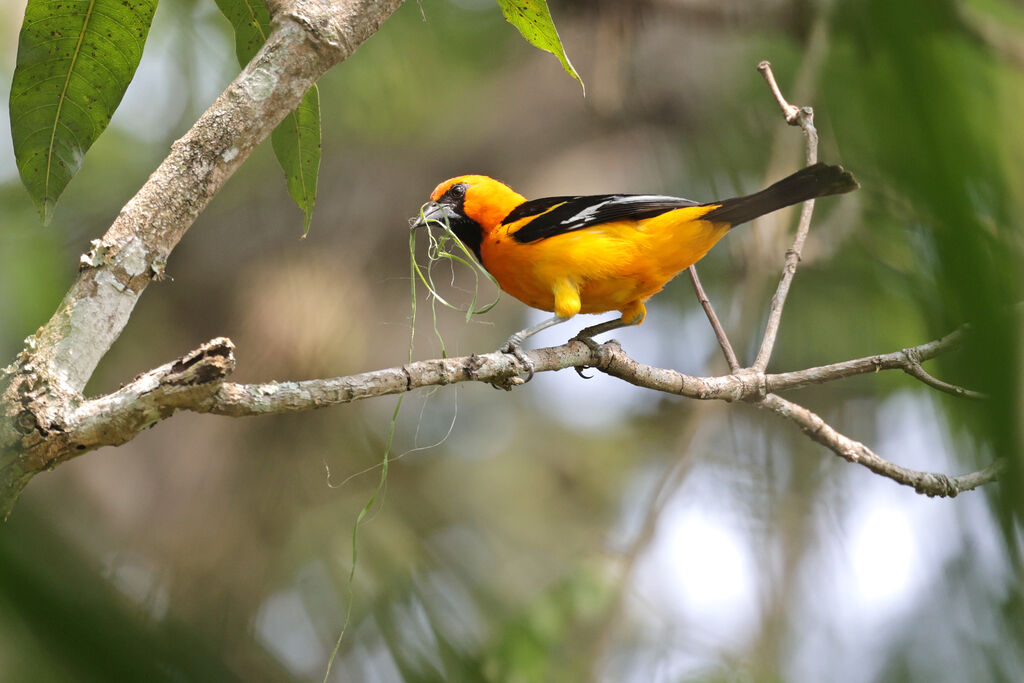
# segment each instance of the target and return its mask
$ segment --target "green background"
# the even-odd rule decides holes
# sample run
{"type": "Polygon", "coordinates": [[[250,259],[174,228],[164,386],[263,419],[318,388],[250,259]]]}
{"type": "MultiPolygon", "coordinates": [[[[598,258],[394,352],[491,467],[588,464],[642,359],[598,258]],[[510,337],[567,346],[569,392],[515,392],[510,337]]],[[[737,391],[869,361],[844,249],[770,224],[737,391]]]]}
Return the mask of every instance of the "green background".
{"type": "MultiPolygon", "coordinates": [[[[1018,513],[1021,406],[1020,319],[1024,168],[1024,9],[1005,0],[882,2],[552,2],[552,13],[587,96],[553,58],[527,45],[491,1],[408,2],[355,55],[320,81],[324,152],[317,205],[308,239],[268,143],[260,147],[194,225],[166,266],[171,279],[151,285],[87,390],[99,394],[218,335],[238,346],[238,382],[351,374],[401,363],[409,343],[408,220],[440,180],[470,171],[499,177],[528,197],[607,192],[662,192],[704,201],[756,190],[802,165],[803,137],[785,123],[754,66],[769,58],[789,99],[815,108],[823,161],[843,163],[863,184],[856,194],[820,201],[770,370],[790,370],[917,345],[971,320],[977,330],[967,348],[928,366],[936,375],[993,395],[985,404],[953,400],[893,371],[803,390],[791,397],[903,466],[959,475],[1007,455],[1012,468],[1002,483],[949,500],[929,500],[835,457],[786,424],[751,406],[698,403],[646,392],[603,376],[584,382],[572,372],[546,373],[508,395],[478,384],[414,394],[402,409],[386,492],[361,531],[352,620],[331,679],[341,681],[1021,680],[1018,513]]],[[[179,414],[123,447],[92,453],[33,480],[0,534],[0,676],[6,680],[319,680],[344,618],[352,523],[376,485],[377,471],[346,479],[380,462],[394,397],[305,414],[244,420],[179,414]]],[[[230,28],[212,1],[163,0],[134,83],[44,228],[17,177],[9,135],[0,136],[0,358],[9,359],[53,310],[76,274],[77,259],[237,70],[230,28]]],[[[743,361],[752,359],[796,216],[784,211],[729,235],[700,265],[701,275],[743,361]]],[[[636,359],[693,374],[722,373],[725,365],[685,278],[653,299],[645,325],[615,335],[636,359]]],[[[541,318],[507,296],[492,312],[467,326],[459,313],[440,311],[441,329],[450,354],[491,351],[513,331],[541,318]]],[[[6,102],[22,13],[0,14],[0,94],[6,102]]],[[[421,299],[416,359],[440,353],[421,299]]],[[[559,326],[535,343],[557,344],[575,332],[559,326]]]]}

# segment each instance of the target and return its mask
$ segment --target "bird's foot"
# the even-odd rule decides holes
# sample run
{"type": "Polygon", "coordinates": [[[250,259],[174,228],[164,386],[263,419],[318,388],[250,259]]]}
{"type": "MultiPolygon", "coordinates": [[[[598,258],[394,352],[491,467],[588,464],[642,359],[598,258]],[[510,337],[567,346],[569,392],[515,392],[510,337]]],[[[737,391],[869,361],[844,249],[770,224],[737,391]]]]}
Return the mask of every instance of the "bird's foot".
{"type": "Polygon", "coordinates": [[[500,347],[500,351],[514,356],[519,363],[526,369],[527,376],[518,383],[525,383],[530,381],[533,377],[535,373],[535,365],[532,359],[527,356],[522,348],[523,340],[518,333],[513,335],[500,347]]]}
{"type": "MultiPolygon", "coordinates": [[[[580,334],[572,338],[570,341],[578,341],[584,343],[593,353],[598,353],[601,345],[591,337],[580,334]]],[[[593,366],[583,365],[585,366],[575,366],[574,369],[581,378],[585,379],[589,379],[593,378],[593,375],[585,375],[584,370],[593,366]]]]}
{"type": "Polygon", "coordinates": [[[569,341],[578,341],[584,343],[591,351],[596,353],[599,352],[601,344],[595,341],[591,336],[578,335],[574,337],[569,341]]]}

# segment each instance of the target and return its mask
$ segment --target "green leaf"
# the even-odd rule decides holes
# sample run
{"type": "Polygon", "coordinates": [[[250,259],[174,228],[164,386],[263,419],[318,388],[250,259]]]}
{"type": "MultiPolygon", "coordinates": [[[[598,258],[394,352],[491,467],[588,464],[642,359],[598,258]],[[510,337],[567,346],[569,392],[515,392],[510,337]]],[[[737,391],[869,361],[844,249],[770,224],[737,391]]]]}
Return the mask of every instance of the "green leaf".
{"type": "Polygon", "coordinates": [[[107,126],[138,66],[158,0],[29,0],[20,34],[17,60],[10,96],[11,129],[16,159],[22,180],[36,204],[45,223],[50,220],[55,202],[80,167],[86,152],[107,126]]]}
{"type": "MultiPolygon", "coordinates": [[[[275,129],[272,135],[272,144],[276,157],[285,174],[290,196],[304,213],[304,236],[308,233],[315,203],[321,152],[321,128],[318,92],[315,84],[306,94],[296,110],[287,116],[275,129]]],[[[262,0],[216,0],[218,7],[234,28],[236,53],[240,65],[244,66],[253,58],[265,41],[269,31],[270,15],[262,0]]]]}
{"type": "Polygon", "coordinates": [[[275,154],[286,174],[288,191],[293,200],[305,212],[303,237],[308,234],[316,197],[318,174],[321,157],[321,135],[319,99],[317,86],[313,85],[303,98],[298,108],[290,114],[277,126],[272,135],[272,144],[275,154]]]}
{"type": "Polygon", "coordinates": [[[535,46],[556,56],[561,62],[565,70],[579,82],[585,93],[585,87],[582,80],[568,59],[550,14],[546,0],[497,0],[507,21],[515,26],[527,41],[535,46]]]}
{"type": "Polygon", "coordinates": [[[265,41],[269,32],[269,24],[270,16],[263,0],[215,0],[218,7],[231,24],[235,34],[236,55],[240,65],[244,66],[253,58],[265,41]]]}

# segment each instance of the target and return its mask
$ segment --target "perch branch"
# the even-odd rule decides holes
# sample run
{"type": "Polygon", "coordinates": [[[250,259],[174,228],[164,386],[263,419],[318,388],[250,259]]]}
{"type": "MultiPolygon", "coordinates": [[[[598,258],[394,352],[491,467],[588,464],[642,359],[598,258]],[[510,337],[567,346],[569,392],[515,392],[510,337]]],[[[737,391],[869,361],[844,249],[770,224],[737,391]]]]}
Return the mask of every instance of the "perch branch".
{"type": "MultiPolygon", "coordinates": [[[[75,412],[66,429],[75,454],[128,441],[139,432],[181,410],[237,417],[298,412],[418,389],[470,381],[502,384],[520,370],[516,358],[501,352],[412,362],[396,367],[335,378],[259,384],[240,384],[224,382],[234,367],[233,346],[228,339],[217,338],[175,361],[143,374],[116,392],[83,403],[75,412]]],[[[580,341],[527,352],[538,373],[574,367],[590,366],[637,386],[700,400],[747,401],[758,403],[799,425],[809,435],[844,458],[928,495],[953,495],[990,481],[999,474],[999,466],[955,478],[919,472],[891,464],[863,445],[842,435],[812,412],[772,393],[884,370],[903,369],[953,349],[963,340],[964,328],[937,340],[904,350],[787,373],[767,374],[746,371],[723,376],[699,377],[636,362],[613,341],[592,350],[580,341]]]]}

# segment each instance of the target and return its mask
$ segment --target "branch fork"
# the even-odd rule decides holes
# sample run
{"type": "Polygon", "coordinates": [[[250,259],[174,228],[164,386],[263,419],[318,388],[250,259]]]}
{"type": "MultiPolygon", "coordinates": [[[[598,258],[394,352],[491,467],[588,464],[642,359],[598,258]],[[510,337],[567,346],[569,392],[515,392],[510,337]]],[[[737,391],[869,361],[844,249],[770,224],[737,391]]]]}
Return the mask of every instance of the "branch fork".
{"type": "MultiPolygon", "coordinates": [[[[306,91],[331,67],[347,58],[401,4],[401,0],[275,0],[273,28],[261,50],[184,136],[172,144],[169,155],[122,210],[102,238],[93,241],[81,259],[78,277],[49,321],[27,342],[21,359],[0,373],[0,515],[6,514],[29,479],[37,473],[90,448],[91,442],[116,442],[96,421],[75,441],[76,420],[87,417],[76,410],[81,406],[99,407],[81,395],[95,368],[128,323],[137,301],[151,280],[161,278],[169,255],[203,209],[279,121],[296,108],[306,91]]],[[[211,369],[217,354],[197,359],[192,368],[212,374],[193,378],[197,383],[180,385],[185,394],[214,383],[218,373],[229,368],[211,369]]],[[[156,369],[129,384],[140,390],[137,401],[160,394],[170,401],[183,400],[184,394],[164,390],[145,392],[138,381],[161,381],[152,375],[156,369]]],[[[168,368],[166,379],[175,373],[168,368]]]]}
{"type": "MultiPolygon", "coordinates": [[[[976,399],[985,398],[984,394],[938,380],[922,368],[921,361],[960,343],[965,327],[940,340],[891,354],[835,364],[827,368],[814,368],[789,376],[764,374],[776,341],[783,310],[792,280],[795,275],[810,226],[814,203],[813,199],[804,203],[793,244],[786,252],[781,280],[770,302],[768,320],[759,351],[752,367],[740,369],[731,343],[702,287],[696,269],[691,266],[690,275],[697,297],[705,311],[734,377],[754,377],[758,392],[743,398],[794,422],[811,438],[850,462],[861,464],[877,473],[914,488],[917,492],[932,496],[953,496],[994,479],[1005,466],[1001,461],[979,472],[954,478],[941,474],[921,473],[898,466],[883,459],[862,443],[850,439],[827,424],[820,416],[773,393],[786,388],[797,388],[805,378],[793,375],[806,375],[806,381],[815,381],[827,376],[835,377],[860,372],[871,366],[876,371],[897,367],[927,385],[949,394],[976,399]]],[[[806,159],[809,166],[817,162],[818,139],[811,108],[791,105],[782,94],[768,61],[761,61],[757,67],[775,98],[787,123],[801,128],[807,140],[806,159]]]]}

